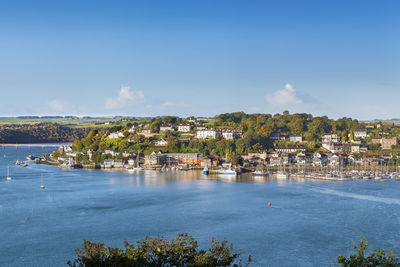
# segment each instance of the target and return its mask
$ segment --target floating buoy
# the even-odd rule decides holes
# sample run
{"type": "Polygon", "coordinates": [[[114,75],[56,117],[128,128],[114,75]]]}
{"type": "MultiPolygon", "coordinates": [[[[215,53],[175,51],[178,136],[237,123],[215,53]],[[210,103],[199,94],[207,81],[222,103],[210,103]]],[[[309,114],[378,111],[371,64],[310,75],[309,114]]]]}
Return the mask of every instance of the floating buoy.
{"type": "Polygon", "coordinates": [[[268,206],[271,207],[271,202],[268,202],[268,206]]]}

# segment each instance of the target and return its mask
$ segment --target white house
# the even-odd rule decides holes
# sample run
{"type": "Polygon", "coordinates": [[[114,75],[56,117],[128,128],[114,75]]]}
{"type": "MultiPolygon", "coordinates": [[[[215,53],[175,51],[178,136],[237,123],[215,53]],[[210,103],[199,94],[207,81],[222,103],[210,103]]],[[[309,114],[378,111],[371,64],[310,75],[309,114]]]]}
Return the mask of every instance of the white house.
{"type": "Polygon", "coordinates": [[[368,134],[367,136],[367,131],[363,130],[357,130],[355,131],[354,132],[354,137],[358,139],[358,138],[363,139],[367,138],[368,134]]]}
{"type": "Polygon", "coordinates": [[[224,139],[230,140],[235,138],[239,138],[242,137],[243,133],[241,131],[233,130],[223,130],[222,129],[221,134],[224,139]]]}
{"type": "Polygon", "coordinates": [[[189,125],[179,125],[178,127],[178,131],[181,132],[190,132],[191,128],[191,126],[189,125]]]}
{"type": "Polygon", "coordinates": [[[160,126],[160,132],[169,131],[174,131],[174,130],[173,126],[169,125],[164,125],[160,126]]]}
{"type": "Polygon", "coordinates": [[[108,135],[108,138],[112,139],[121,138],[119,137],[124,137],[124,136],[121,132],[117,131],[119,132],[113,132],[108,135]]]}
{"type": "Polygon", "coordinates": [[[127,131],[130,133],[135,133],[135,131],[137,127],[134,125],[127,131]]]}
{"type": "Polygon", "coordinates": [[[340,142],[341,138],[336,134],[324,134],[323,138],[322,139],[322,143],[329,143],[331,142],[336,143],[340,142]]]}
{"type": "Polygon", "coordinates": [[[204,130],[197,130],[197,135],[195,136],[199,139],[203,139],[210,138],[215,139],[217,136],[217,131],[216,131],[212,129],[208,129],[204,130]]]}
{"type": "Polygon", "coordinates": [[[105,150],[103,153],[104,155],[109,154],[114,157],[120,155],[120,152],[109,149],[105,150]]]}
{"type": "Polygon", "coordinates": [[[161,140],[156,141],[155,145],[158,146],[165,146],[169,143],[164,139],[159,139],[161,140]]]}

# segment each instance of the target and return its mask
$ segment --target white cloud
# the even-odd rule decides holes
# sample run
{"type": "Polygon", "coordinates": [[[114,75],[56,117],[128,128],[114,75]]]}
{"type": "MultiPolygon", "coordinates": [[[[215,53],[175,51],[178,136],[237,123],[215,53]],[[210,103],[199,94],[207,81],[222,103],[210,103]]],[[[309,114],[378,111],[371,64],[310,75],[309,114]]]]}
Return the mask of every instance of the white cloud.
{"type": "Polygon", "coordinates": [[[109,98],[105,99],[104,103],[104,107],[108,109],[113,109],[122,108],[128,106],[132,106],[145,99],[144,93],[140,90],[136,91],[132,91],[130,87],[126,86],[122,86],[117,96],[113,98],[109,98]]]}
{"type": "Polygon", "coordinates": [[[266,94],[265,97],[266,101],[272,106],[283,108],[287,108],[300,105],[304,103],[303,102],[299,97],[297,94],[296,88],[291,84],[287,83],[284,88],[275,92],[271,94],[266,94]]]}
{"type": "Polygon", "coordinates": [[[67,110],[70,106],[68,103],[62,100],[59,100],[55,99],[48,102],[48,107],[53,111],[62,112],[67,110]]]}

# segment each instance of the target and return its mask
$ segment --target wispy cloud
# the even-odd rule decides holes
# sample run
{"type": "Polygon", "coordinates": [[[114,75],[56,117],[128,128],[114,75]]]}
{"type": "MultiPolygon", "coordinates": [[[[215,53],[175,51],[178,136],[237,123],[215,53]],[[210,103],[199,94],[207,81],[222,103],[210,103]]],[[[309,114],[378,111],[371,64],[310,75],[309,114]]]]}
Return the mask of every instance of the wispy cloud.
{"type": "Polygon", "coordinates": [[[105,99],[104,103],[104,107],[107,109],[116,109],[135,105],[139,102],[144,101],[145,97],[143,91],[139,90],[135,91],[132,91],[130,87],[126,86],[122,86],[117,96],[113,98],[109,98],[105,99]]]}
{"type": "Polygon", "coordinates": [[[49,107],[51,111],[62,112],[67,111],[71,106],[70,104],[65,101],[56,99],[55,99],[48,102],[48,107],[49,107]]]}
{"type": "Polygon", "coordinates": [[[266,94],[265,97],[266,101],[272,106],[282,108],[287,108],[300,105],[304,103],[303,102],[302,100],[298,95],[296,89],[292,84],[288,83],[287,83],[284,88],[275,92],[271,94],[266,94]]]}

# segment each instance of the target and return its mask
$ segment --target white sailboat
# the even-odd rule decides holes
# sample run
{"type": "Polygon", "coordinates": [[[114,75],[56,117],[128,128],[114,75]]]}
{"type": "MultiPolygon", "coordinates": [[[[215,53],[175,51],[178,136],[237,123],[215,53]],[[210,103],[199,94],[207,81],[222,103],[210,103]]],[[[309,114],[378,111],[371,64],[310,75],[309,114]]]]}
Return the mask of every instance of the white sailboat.
{"type": "Polygon", "coordinates": [[[41,174],[41,183],[40,187],[41,189],[45,189],[45,187],[43,181],[43,174],[41,174]]]}
{"type": "Polygon", "coordinates": [[[6,179],[8,180],[12,180],[11,175],[10,177],[9,165],[7,168],[7,175],[6,179]]]}

